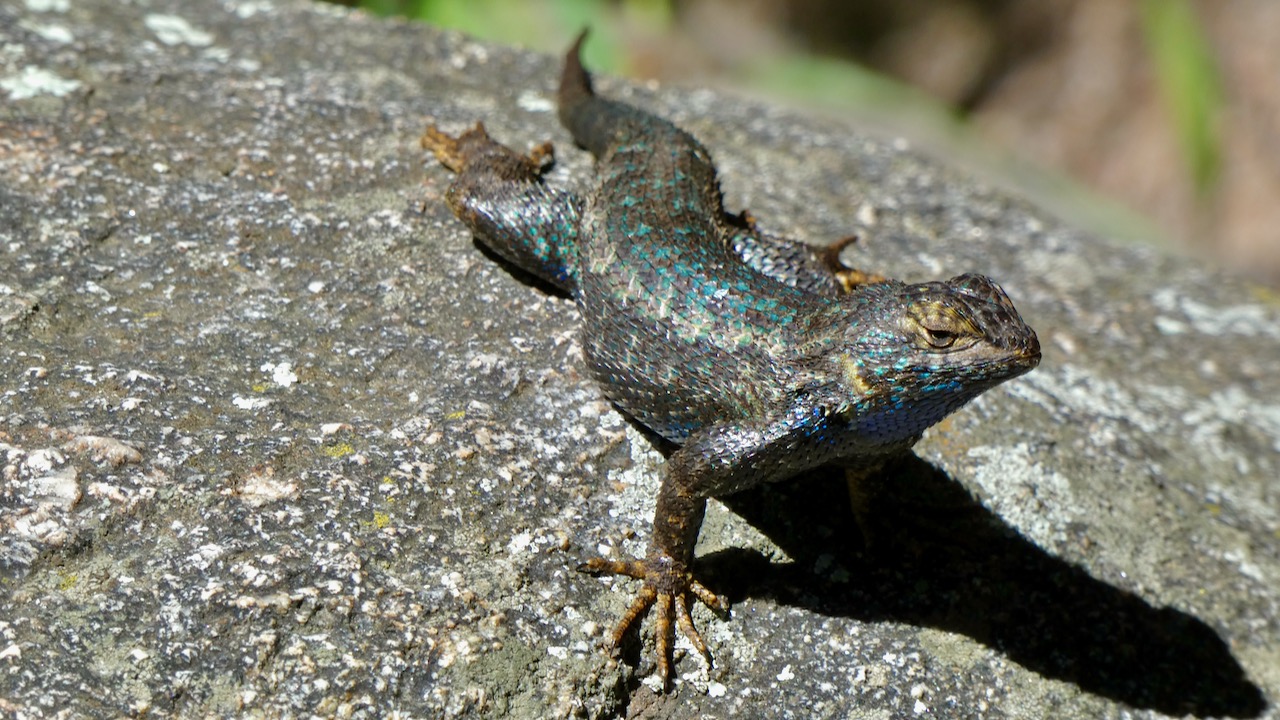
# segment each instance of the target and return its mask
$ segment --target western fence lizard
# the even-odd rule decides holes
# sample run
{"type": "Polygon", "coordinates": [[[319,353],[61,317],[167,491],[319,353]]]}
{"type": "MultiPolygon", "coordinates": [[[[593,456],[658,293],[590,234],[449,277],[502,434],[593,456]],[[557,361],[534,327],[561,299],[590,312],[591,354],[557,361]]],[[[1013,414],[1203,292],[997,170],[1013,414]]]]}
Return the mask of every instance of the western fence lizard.
{"type": "Polygon", "coordinates": [[[672,124],[637,108],[596,96],[578,56],[585,32],[567,52],[558,97],[560,122],[597,158],[595,182],[585,198],[544,185],[541,177],[553,157],[548,143],[523,156],[490,139],[481,124],[454,138],[431,126],[421,141],[456,177],[447,192],[448,205],[482,242],[506,260],[573,296],[581,313],[584,356],[591,373],[614,405],[677,447],[665,463],[648,552],[643,559],[590,559],[579,570],[639,578],[643,585],[611,636],[615,648],[639,618],[655,606],[658,673],[668,682],[675,623],[709,662],[709,654],[689,614],[689,595],[722,612],[727,603],[697,580],[690,567],[707,500],[838,461],[855,476],[868,474],[911,447],[926,429],[982,392],[1036,367],[1041,356],[1038,341],[999,286],[984,276],[962,275],[945,281],[906,284],[846,268],[835,258],[839,248],[823,250],[761,232],[748,214],[727,214],[712,161],[701,143],[672,124]]]}

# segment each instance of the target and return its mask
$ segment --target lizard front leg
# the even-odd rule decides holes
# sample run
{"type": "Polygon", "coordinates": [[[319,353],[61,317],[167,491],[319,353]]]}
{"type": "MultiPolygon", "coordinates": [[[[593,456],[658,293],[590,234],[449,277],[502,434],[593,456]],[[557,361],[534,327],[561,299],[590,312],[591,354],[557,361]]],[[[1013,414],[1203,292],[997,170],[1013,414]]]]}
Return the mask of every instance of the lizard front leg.
{"type": "Polygon", "coordinates": [[[612,633],[611,644],[616,650],[630,629],[652,608],[656,610],[655,641],[659,674],[665,684],[670,681],[672,650],[676,625],[710,665],[710,653],[694,625],[689,608],[691,595],[721,614],[727,610],[727,602],[696,579],[690,567],[708,497],[725,495],[800,472],[820,463],[805,461],[816,456],[796,452],[796,437],[812,436],[816,429],[805,425],[822,418],[822,413],[799,409],[781,414],[775,421],[740,425],[722,424],[696,434],[667,459],[654,517],[652,538],[645,558],[626,560],[593,558],[577,568],[587,573],[624,575],[644,582],[612,633]]]}
{"type": "Polygon", "coordinates": [[[739,214],[726,216],[723,231],[729,243],[746,264],[775,280],[819,294],[830,296],[849,293],[861,285],[884,282],[886,277],[878,273],[863,271],[847,265],[839,258],[843,250],[857,242],[857,236],[848,236],[825,246],[817,246],[760,231],[749,212],[745,211],[739,214]]]}
{"type": "Polygon", "coordinates": [[[674,483],[664,482],[654,520],[654,535],[645,559],[617,560],[596,557],[580,565],[578,570],[589,573],[622,575],[642,580],[643,584],[615,627],[610,639],[611,648],[618,648],[629,631],[651,608],[656,610],[655,641],[659,675],[665,686],[670,680],[675,625],[710,665],[711,659],[707,647],[693,623],[689,600],[691,594],[718,613],[727,612],[728,602],[697,580],[690,569],[694,547],[705,509],[706,498],[689,498],[672,491],[674,483]]]}

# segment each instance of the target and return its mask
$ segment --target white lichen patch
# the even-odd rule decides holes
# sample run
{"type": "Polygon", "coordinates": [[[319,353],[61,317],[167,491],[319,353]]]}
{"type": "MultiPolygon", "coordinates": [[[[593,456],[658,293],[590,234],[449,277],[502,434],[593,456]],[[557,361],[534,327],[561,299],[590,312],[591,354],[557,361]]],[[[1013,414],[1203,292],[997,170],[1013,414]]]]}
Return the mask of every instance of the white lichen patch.
{"type": "Polygon", "coordinates": [[[23,20],[18,24],[24,29],[32,32],[44,39],[57,44],[68,44],[74,41],[74,35],[69,29],[62,25],[56,24],[46,24],[38,23],[28,20],[23,20]]]}
{"type": "Polygon", "coordinates": [[[254,397],[246,397],[239,395],[234,395],[232,399],[232,404],[243,410],[253,411],[263,409],[271,405],[274,401],[268,398],[254,397]]]}
{"type": "Polygon", "coordinates": [[[62,97],[80,88],[82,84],[77,80],[64,78],[44,68],[26,66],[17,74],[0,79],[0,88],[6,91],[12,100],[23,100],[42,95],[50,95],[54,97],[62,97]]]}
{"type": "Polygon", "coordinates": [[[163,14],[149,14],[144,19],[145,26],[154,33],[159,41],[167,45],[179,45],[183,44],[195,47],[204,47],[212,44],[213,38],[210,33],[193,27],[189,22],[178,16],[163,14]]]}
{"type": "Polygon", "coordinates": [[[520,108],[530,112],[550,112],[555,109],[555,103],[549,98],[542,93],[530,91],[524,91],[517,99],[517,103],[520,108]]]}
{"type": "MultiPolygon", "coordinates": [[[[19,567],[31,564],[44,549],[72,542],[83,530],[102,519],[101,509],[116,513],[125,513],[154,498],[156,486],[167,481],[167,475],[159,469],[119,471],[124,466],[142,461],[144,455],[133,443],[87,432],[77,427],[62,429],[42,427],[20,429],[18,437],[44,437],[53,444],[29,449],[0,441],[0,492],[6,499],[0,506],[0,565],[19,567]]],[[[13,438],[0,433],[7,440],[13,438]]]]}
{"type": "Polygon", "coordinates": [[[68,514],[82,498],[78,472],[63,452],[54,448],[43,448],[28,452],[16,446],[0,443],[0,453],[3,457],[3,466],[0,470],[0,485],[9,499],[0,510],[0,527],[9,535],[0,546],[0,562],[29,562],[35,555],[39,545],[61,545],[71,537],[66,519],[68,514]]]}
{"type": "Polygon", "coordinates": [[[97,462],[104,462],[113,466],[118,466],[128,463],[139,463],[142,459],[142,453],[132,443],[108,437],[88,434],[72,434],[71,438],[61,446],[64,451],[80,455],[87,455],[97,462]]]}
{"type": "Polygon", "coordinates": [[[67,12],[70,8],[70,0],[26,0],[26,5],[27,9],[33,12],[67,12]]]}
{"type": "Polygon", "coordinates": [[[512,554],[518,554],[523,553],[531,549],[534,545],[534,537],[532,533],[526,532],[514,534],[507,543],[507,550],[512,554]]]}
{"type": "Polygon", "coordinates": [[[251,507],[260,507],[268,503],[295,498],[299,495],[299,485],[295,479],[277,478],[274,468],[266,465],[254,469],[242,478],[237,486],[223,492],[235,496],[251,507]]]}
{"type": "Polygon", "coordinates": [[[233,3],[234,12],[240,19],[246,19],[261,13],[267,13],[274,10],[274,4],[266,0],[250,0],[246,2],[233,3]]]}
{"type": "Polygon", "coordinates": [[[293,370],[292,363],[286,361],[279,363],[265,363],[260,366],[260,370],[270,375],[272,382],[281,387],[287,388],[300,381],[297,375],[293,370]]]}
{"type": "Polygon", "coordinates": [[[32,497],[39,502],[47,502],[62,509],[70,510],[81,498],[81,491],[77,482],[78,472],[74,467],[64,466],[48,473],[31,479],[28,484],[32,491],[32,497]]]}
{"type": "Polygon", "coordinates": [[[1193,441],[1212,445],[1217,453],[1224,456],[1229,453],[1222,439],[1229,424],[1244,424],[1268,436],[1276,453],[1280,453],[1280,404],[1266,402],[1250,394],[1240,386],[1229,386],[1222,390],[1214,392],[1207,398],[1198,399],[1179,419],[1193,431],[1193,441]]]}
{"type": "Polygon", "coordinates": [[[1152,295],[1152,302],[1162,312],[1181,317],[1156,316],[1157,327],[1167,334],[1175,334],[1191,329],[1198,333],[1211,336],[1236,335],[1248,337],[1267,337],[1280,340],[1280,322],[1274,310],[1261,304],[1243,304],[1215,307],[1191,298],[1175,288],[1162,288],[1152,295]]]}
{"type": "Polygon", "coordinates": [[[1008,384],[1005,392],[1033,403],[1057,414],[1070,414],[1074,417],[1089,417],[1135,424],[1144,434],[1156,432],[1169,408],[1169,398],[1159,396],[1148,399],[1141,399],[1116,380],[1093,373],[1079,365],[1063,365],[1057,368],[1042,368],[1017,382],[1008,384]],[[1148,403],[1160,406],[1148,409],[1148,403]]]}

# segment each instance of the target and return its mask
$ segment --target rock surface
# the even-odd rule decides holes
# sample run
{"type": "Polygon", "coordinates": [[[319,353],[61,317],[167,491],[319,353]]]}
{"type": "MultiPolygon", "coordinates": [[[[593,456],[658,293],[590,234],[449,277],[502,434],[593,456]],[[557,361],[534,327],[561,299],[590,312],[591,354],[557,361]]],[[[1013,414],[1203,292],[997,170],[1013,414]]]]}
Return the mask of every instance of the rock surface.
{"type": "Polygon", "coordinates": [[[602,77],[603,91],[651,106],[703,138],[719,161],[731,207],[750,207],[765,227],[817,242],[859,232],[858,264],[912,281],[976,270],[1000,279],[1046,346],[1042,368],[987,395],[937,429],[887,477],[866,552],[837,478],[817,476],[713,503],[699,549],[708,580],[735,604],[728,620],[697,612],[716,664],[684,656],[673,694],[653,693],[651,651],[634,644],[616,662],[597,647],[634,588],[573,572],[592,553],[643,551],[661,458],[598,394],[582,371],[572,303],[525,284],[483,256],[439,201],[449,176],[422,158],[415,141],[429,116],[454,131],[482,118],[497,137],[520,147],[552,137],[561,151],[553,182],[584,184],[591,164],[556,125],[551,99],[559,61],[420,27],[295,2],[30,0],[0,10],[0,713],[25,718],[74,716],[611,717],[1275,717],[1280,679],[1280,300],[1163,251],[1087,236],[1000,191],[912,152],[904,142],[701,90],[648,88],[602,77]]]}

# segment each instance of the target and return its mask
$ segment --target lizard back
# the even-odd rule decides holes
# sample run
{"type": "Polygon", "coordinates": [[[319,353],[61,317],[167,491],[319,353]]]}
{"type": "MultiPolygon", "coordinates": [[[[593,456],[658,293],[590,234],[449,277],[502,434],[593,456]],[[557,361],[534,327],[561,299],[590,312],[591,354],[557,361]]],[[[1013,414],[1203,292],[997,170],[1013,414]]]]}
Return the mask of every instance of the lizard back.
{"type": "Polygon", "coordinates": [[[559,116],[576,141],[597,156],[597,176],[583,212],[579,244],[577,300],[584,320],[584,346],[591,369],[611,399],[659,434],[677,443],[710,422],[749,416],[783,399],[789,366],[778,359],[790,351],[789,336],[824,298],[773,279],[746,264],[733,246],[716,172],[706,147],[670,122],[631,106],[595,95],[578,58],[581,37],[567,55],[559,96],[559,116]]]}

